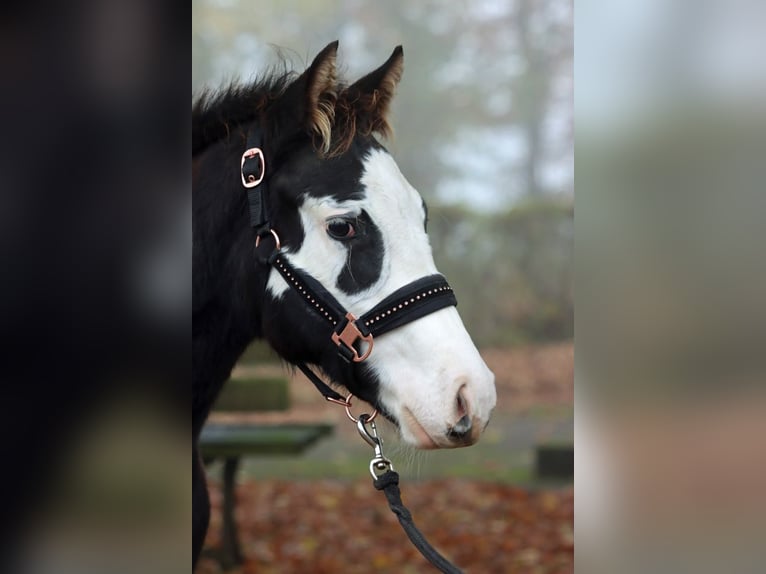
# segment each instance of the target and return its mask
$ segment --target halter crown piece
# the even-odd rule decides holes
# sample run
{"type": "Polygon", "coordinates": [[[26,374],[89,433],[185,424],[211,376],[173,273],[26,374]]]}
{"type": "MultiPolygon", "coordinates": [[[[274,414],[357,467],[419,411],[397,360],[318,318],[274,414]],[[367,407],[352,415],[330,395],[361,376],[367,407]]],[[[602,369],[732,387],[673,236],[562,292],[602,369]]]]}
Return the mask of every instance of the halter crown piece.
{"type": "MultiPolygon", "coordinates": [[[[257,248],[262,237],[270,234],[275,239],[275,249],[265,261],[280,273],[288,285],[298,293],[310,309],[327,322],[330,332],[329,341],[337,347],[337,352],[343,360],[349,363],[359,363],[368,358],[373,350],[374,338],[443,308],[458,305],[454,293],[444,277],[438,274],[422,277],[398,289],[358,318],[344,308],[322,284],[309,274],[291,264],[281,252],[281,245],[278,233],[270,226],[266,165],[261,131],[255,125],[248,130],[247,147],[241,158],[241,175],[243,186],[247,189],[251,225],[255,232],[257,248]]],[[[329,401],[347,405],[349,401],[328,386],[303,363],[296,364],[329,401]]]]}

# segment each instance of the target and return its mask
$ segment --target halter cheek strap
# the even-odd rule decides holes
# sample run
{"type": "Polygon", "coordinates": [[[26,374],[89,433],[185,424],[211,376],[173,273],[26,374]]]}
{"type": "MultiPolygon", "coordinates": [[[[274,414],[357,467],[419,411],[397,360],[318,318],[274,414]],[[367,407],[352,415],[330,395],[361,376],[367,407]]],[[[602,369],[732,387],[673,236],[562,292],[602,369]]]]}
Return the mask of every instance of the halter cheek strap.
{"type": "MultiPolygon", "coordinates": [[[[374,345],[374,338],[443,308],[458,305],[453,292],[443,275],[435,274],[418,279],[395,291],[371,309],[358,318],[346,309],[322,284],[309,274],[291,264],[281,252],[280,238],[275,230],[271,227],[266,178],[265,156],[262,147],[262,132],[254,127],[249,130],[247,138],[247,148],[241,158],[241,174],[243,186],[248,190],[250,222],[256,234],[256,249],[263,237],[271,235],[275,243],[274,250],[268,258],[262,261],[276,269],[290,287],[298,293],[312,311],[329,324],[329,341],[336,346],[339,356],[349,364],[362,362],[371,355],[374,345]]],[[[303,363],[297,363],[299,368],[329,401],[348,404],[344,398],[325,383],[303,363]]]]}
{"type": "Polygon", "coordinates": [[[262,146],[262,131],[254,127],[249,130],[247,138],[247,148],[241,156],[241,178],[243,186],[248,190],[248,201],[251,226],[255,229],[257,237],[269,231],[269,208],[265,182],[266,170],[265,157],[262,146]]]}

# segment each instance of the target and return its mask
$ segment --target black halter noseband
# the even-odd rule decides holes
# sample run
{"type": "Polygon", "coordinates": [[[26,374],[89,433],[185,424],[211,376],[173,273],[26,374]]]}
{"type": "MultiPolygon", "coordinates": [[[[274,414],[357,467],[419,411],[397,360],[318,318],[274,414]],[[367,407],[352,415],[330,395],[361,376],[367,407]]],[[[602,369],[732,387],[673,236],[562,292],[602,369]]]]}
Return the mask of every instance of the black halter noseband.
{"type": "MultiPolygon", "coordinates": [[[[416,280],[395,291],[371,309],[358,318],[344,308],[322,284],[309,274],[291,264],[282,254],[279,236],[270,224],[265,159],[262,149],[262,133],[256,128],[251,128],[248,134],[247,149],[242,155],[241,172],[243,186],[248,189],[248,199],[251,225],[255,232],[257,249],[262,237],[271,235],[275,242],[275,250],[263,261],[277,270],[289,286],[294,289],[314,312],[327,321],[330,332],[329,340],[337,347],[338,355],[349,364],[364,361],[373,350],[374,338],[443,308],[458,305],[454,293],[444,277],[438,274],[427,276],[416,280]],[[367,345],[362,351],[361,342],[367,345]]],[[[348,406],[346,399],[328,386],[303,363],[296,364],[327,399],[348,406]]]]}

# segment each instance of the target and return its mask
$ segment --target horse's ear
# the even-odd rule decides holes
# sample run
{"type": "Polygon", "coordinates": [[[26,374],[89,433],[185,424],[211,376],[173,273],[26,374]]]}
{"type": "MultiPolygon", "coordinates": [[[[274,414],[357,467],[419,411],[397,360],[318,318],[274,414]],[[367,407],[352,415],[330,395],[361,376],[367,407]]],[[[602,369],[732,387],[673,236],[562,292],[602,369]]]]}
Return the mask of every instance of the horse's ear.
{"type": "Polygon", "coordinates": [[[403,72],[403,49],[401,45],[396,47],[391,55],[385,63],[377,69],[360,79],[348,88],[348,95],[355,108],[357,119],[357,129],[365,133],[377,132],[385,136],[391,135],[387,117],[390,105],[403,72]]]}
{"type": "Polygon", "coordinates": [[[314,59],[311,64],[287,89],[280,99],[278,106],[283,118],[289,118],[290,123],[296,121],[302,125],[301,129],[305,129],[319,137],[321,147],[325,152],[329,149],[337,95],[336,61],[338,41],[334,41],[326,46],[314,59]]]}
{"type": "Polygon", "coordinates": [[[338,44],[337,40],[328,45],[317,55],[309,68],[304,72],[305,82],[305,104],[307,127],[321,138],[323,152],[328,151],[330,144],[332,127],[334,120],[336,93],[336,63],[338,44]]]}

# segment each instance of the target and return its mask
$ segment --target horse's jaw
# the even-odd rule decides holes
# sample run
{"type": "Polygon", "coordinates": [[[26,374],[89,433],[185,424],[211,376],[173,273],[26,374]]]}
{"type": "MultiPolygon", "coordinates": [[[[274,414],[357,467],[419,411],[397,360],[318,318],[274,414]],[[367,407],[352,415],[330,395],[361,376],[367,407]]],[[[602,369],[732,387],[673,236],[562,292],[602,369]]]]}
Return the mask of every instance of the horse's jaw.
{"type": "Polygon", "coordinates": [[[488,423],[496,402],[494,375],[485,364],[464,328],[455,308],[448,308],[423,318],[379,339],[368,361],[378,383],[378,401],[389,417],[395,421],[404,442],[419,449],[454,448],[472,445],[478,440],[488,423]]]}

